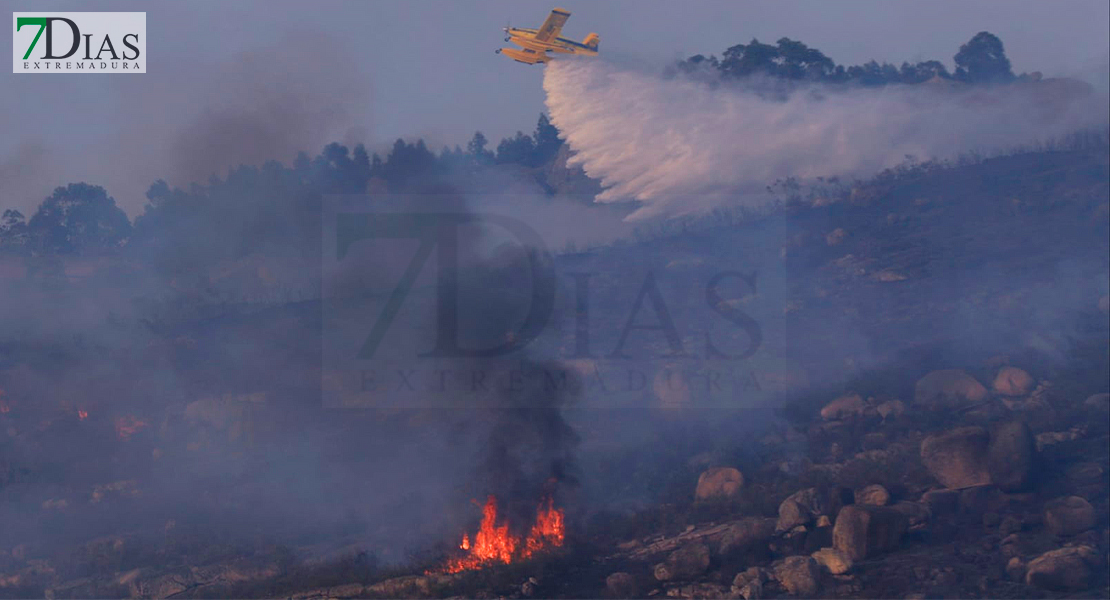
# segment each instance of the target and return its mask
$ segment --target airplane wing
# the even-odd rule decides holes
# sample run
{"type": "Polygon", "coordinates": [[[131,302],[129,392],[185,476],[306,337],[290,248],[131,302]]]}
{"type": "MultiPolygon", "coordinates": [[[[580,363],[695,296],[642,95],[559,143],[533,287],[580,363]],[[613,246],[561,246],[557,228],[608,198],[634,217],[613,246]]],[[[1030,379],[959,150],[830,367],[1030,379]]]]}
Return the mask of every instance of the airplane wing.
{"type": "Polygon", "coordinates": [[[563,26],[569,17],[571,12],[556,7],[551,13],[544,22],[535,35],[535,39],[540,42],[548,42],[557,38],[563,26]]]}

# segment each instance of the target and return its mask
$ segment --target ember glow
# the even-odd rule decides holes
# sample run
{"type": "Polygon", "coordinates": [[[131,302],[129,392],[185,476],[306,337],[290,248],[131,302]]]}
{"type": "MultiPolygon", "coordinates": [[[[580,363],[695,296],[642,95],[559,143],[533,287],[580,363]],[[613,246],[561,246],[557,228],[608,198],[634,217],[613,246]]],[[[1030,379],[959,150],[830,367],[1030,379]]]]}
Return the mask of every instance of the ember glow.
{"type": "Polygon", "coordinates": [[[80,420],[82,421],[88,418],[88,412],[84,410],[77,410],[77,414],[80,420]]]}
{"type": "Polygon", "coordinates": [[[553,500],[549,497],[539,504],[535,521],[526,537],[522,538],[510,532],[508,524],[498,524],[497,501],[491,494],[483,507],[483,517],[478,531],[472,541],[465,533],[459,547],[467,553],[463,556],[449,560],[441,571],[449,573],[480,569],[496,563],[508,564],[516,560],[527,559],[544,550],[562,546],[565,538],[564,512],[554,507],[553,500]]]}
{"type": "Polygon", "coordinates": [[[127,415],[122,417],[117,418],[115,422],[115,427],[117,435],[120,439],[125,441],[129,440],[131,436],[147,426],[147,423],[131,415],[127,415]]]}

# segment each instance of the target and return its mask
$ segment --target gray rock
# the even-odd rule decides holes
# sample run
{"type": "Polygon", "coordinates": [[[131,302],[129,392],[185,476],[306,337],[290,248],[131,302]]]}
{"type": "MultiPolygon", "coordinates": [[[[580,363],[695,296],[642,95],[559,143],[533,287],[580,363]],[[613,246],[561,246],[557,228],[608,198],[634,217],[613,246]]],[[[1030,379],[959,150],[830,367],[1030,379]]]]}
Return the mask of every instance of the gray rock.
{"type": "Polygon", "coordinates": [[[822,418],[826,420],[837,420],[864,414],[867,406],[862,397],[858,394],[848,394],[835,399],[822,408],[820,412],[822,418]]]}
{"type": "Polygon", "coordinates": [[[740,520],[725,531],[721,538],[718,551],[722,554],[755,546],[759,544],[765,544],[774,536],[776,525],[776,520],[771,518],[749,517],[740,520]]]}
{"type": "Polygon", "coordinates": [[[957,369],[932,371],[918,381],[915,388],[915,403],[932,408],[959,407],[977,403],[986,400],[989,394],[984,386],[965,372],[957,369]]]}
{"type": "Polygon", "coordinates": [[[830,501],[826,494],[815,488],[807,488],[791,495],[780,504],[778,512],[779,516],[776,525],[776,532],[788,531],[800,525],[806,525],[814,521],[819,515],[829,513],[830,501]]]}
{"type": "Polygon", "coordinates": [[[707,470],[700,475],[695,492],[695,499],[699,501],[724,500],[736,499],[744,482],[743,476],[737,469],[729,467],[715,467],[707,470]]]}
{"type": "Polygon", "coordinates": [[[929,436],[922,441],[920,453],[923,464],[936,479],[946,487],[953,489],[990,484],[990,475],[988,461],[989,436],[982,427],[962,427],[943,433],[929,436]]]}
{"type": "Polygon", "coordinates": [[[813,558],[806,556],[792,556],[785,559],[774,567],[775,577],[784,588],[792,595],[809,598],[813,597],[818,593],[820,573],[817,562],[813,558]]]}
{"type": "Polygon", "coordinates": [[[860,489],[855,492],[855,503],[879,506],[883,506],[889,504],[890,500],[890,494],[886,488],[879,484],[872,484],[860,489]]]}
{"type": "Polygon", "coordinates": [[[1025,371],[1019,368],[1010,366],[1006,366],[1000,369],[992,385],[993,390],[999,394],[1009,396],[1022,396],[1031,392],[1035,385],[1034,379],[1025,371]]]}
{"type": "Polygon", "coordinates": [[[843,574],[851,570],[853,563],[852,559],[846,554],[834,548],[826,547],[819,550],[811,554],[812,558],[820,565],[832,574],[836,575],[843,574]]]}
{"type": "Polygon", "coordinates": [[[908,529],[909,521],[905,514],[894,508],[858,505],[850,505],[842,508],[838,514],[833,528],[833,547],[842,552],[852,559],[858,561],[897,548],[903,535],[908,529]]]}
{"type": "Polygon", "coordinates": [[[1076,590],[1084,590],[1090,586],[1093,574],[1092,567],[1096,559],[1096,552],[1088,546],[1064,547],[1047,552],[1030,561],[1025,576],[1026,583],[1040,588],[1057,591],[1076,590]]]}
{"type": "Polygon", "coordinates": [[[710,549],[703,543],[697,542],[686,545],[671,553],[664,562],[655,566],[654,575],[658,581],[666,581],[680,579],[690,579],[702,574],[708,569],[710,561],[710,549]]]}
{"type": "Polygon", "coordinates": [[[943,515],[956,512],[959,507],[959,493],[957,490],[941,489],[926,491],[922,496],[920,502],[928,507],[931,513],[935,515],[943,515]]]}
{"type": "Polygon", "coordinates": [[[996,427],[990,437],[988,452],[988,469],[990,480],[1002,490],[1010,493],[1028,490],[1032,486],[1035,469],[1036,451],[1036,440],[1026,422],[1014,421],[996,427]]]}
{"type": "Polygon", "coordinates": [[[620,599],[635,598],[638,594],[638,588],[635,578],[630,574],[626,572],[616,572],[609,575],[606,579],[606,588],[611,597],[620,599]]]}
{"type": "Polygon", "coordinates": [[[737,591],[738,595],[746,600],[759,600],[763,598],[763,582],[760,580],[754,580],[747,583],[737,591]]]}
{"type": "Polygon", "coordinates": [[[1044,511],[1044,519],[1046,527],[1055,535],[1062,536],[1071,536],[1093,528],[1096,522],[1094,507],[1086,499],[1076,496],[1070,496],[1055,499],[1046,503],[1044,511]]]}
{"type": "Polygon", "coordinates": [[[920,502],[900,501],[890,507],[906,516],[908,525],[912,527],[923,524],[928,523],[932,516],[932,512],[928,505],[920,502]]]}

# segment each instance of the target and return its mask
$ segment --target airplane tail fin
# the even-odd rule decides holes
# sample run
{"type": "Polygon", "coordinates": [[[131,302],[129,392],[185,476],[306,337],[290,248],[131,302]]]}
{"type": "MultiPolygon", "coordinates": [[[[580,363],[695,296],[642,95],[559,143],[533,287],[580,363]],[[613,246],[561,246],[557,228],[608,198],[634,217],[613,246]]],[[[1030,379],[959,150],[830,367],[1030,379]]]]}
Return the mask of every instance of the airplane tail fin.
{"type": "Polygon", "coordinates": [[[594,50],[597,50],[599,42],[599,38],[598,34],[594,33],[590,33],[585,37],[582,44],[594,50]]]}

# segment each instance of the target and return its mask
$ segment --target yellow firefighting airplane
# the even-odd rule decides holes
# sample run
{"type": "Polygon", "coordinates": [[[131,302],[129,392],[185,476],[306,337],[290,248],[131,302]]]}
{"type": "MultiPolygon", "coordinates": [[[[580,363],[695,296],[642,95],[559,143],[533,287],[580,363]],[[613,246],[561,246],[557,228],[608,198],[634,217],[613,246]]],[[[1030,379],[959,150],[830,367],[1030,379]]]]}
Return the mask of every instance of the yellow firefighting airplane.
{"type": "Polygon", "coordinates": [[[545,63],[551,58],[548,52],[594,56],[598,53],[599,35],[591,32],[581,43],[557,36],[570,15],[569,11],[555,7],[539,29],[505,27],[504,31],[508,34],[504,41],[515,43],[523,49],[507,48],[497,49],[496,53],[505,55],[519,62],[528,64],[545,63]]]}

